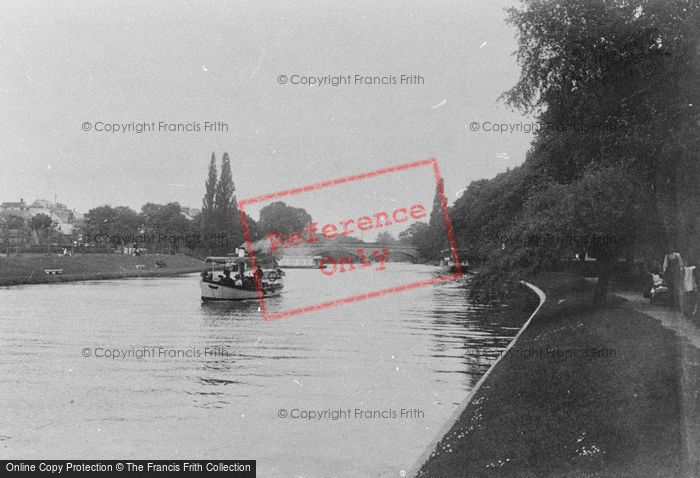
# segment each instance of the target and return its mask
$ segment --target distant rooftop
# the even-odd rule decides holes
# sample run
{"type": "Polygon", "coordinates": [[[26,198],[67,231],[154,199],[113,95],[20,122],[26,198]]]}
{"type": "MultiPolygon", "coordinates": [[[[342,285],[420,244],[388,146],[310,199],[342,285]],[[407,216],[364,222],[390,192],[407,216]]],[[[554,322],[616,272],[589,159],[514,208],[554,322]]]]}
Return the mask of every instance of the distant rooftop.
{"type": "Polygon", "coordinates": [[[1,208],[6,209],[26,208],[27,204],[24,201],[22,197],[19,202],[3,202],[0,206],[1,208]]]}

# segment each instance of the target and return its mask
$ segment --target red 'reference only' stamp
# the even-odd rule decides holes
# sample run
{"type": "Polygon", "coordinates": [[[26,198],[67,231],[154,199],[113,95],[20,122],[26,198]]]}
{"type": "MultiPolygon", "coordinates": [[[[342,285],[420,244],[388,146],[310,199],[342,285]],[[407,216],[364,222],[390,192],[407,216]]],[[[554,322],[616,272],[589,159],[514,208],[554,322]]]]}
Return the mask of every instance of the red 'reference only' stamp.
{"type": "MultiPolygon", "coordinates": [[[[261,282],[256,275],[256,285],[260,308],[264,320],[273,320],[332,307],[410,290],[460,278],[462,274],[458,252],[437,160],[432,158],[384,168],[240,200],[238,206],[247,249],[252,265],[256,266],[254,245],[245,210],[247,206],[278,200],[342,185],[352,184],[371,179],[384,177],[404,171],[424,169],[433,176],[442,211],[446,235],[455,265],[455,272],[424,280],[388,287],[282,311],[269,312],[261,282]]],[[[431,214],[424,204],[414,202],[385,210],[381,210],[332,222],[320,223],[316,221],[309,222],[303,230],[285,233],[270,232],[263,238],[271,252],[283,252],[315,245],[322,241],[331,241],[395,225],[407,225],[425,219],[431,214]]],[[[381,246],[368,248],[362,242],[356,245],[352,257],[322,257],[318,268],[321,274],[328,277],[364,269],[379,272],[385,270],[390,248],[381,246]]]]}

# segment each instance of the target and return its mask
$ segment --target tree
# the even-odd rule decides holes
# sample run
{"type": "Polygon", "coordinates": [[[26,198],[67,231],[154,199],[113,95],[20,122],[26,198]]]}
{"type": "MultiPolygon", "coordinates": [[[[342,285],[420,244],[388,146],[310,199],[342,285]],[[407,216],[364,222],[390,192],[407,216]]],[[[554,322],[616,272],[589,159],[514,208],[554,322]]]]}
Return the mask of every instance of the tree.
{"type": "Polygon", "coordinates": [[[117,217],[117,213],[114,208],[108,205],[103,205],[90,209],[85,216],[88,235],[87,241],[97,237],[105,237],[111,234],[112,231],[111,224],[117,217]]]}
{"type": "Polygon", "coordinates": [[[569,184],[553,183],[547,188],[528,198],[522,216],[510,234],[523,239],[515,248],[527,252],[528,262],[533,262],[535,266],[530,268],[530,274],[555,264],[565,258],[584,251],[596,259],[598,263],[598,281],[594,302],[600,304],[605,303],[613,265],[630,245],[636,225],[640,219],[634,207],[634,186],[630,173],[623,168],[614,166],[589,169],[580,180],[569,184]]]}
{"type": "Polygon", "coordinates": [[[253,219],[252,217],[245,213],[246,223],[248,228],[248,232],[252,241],[255,241],[261,238],[261,235],[259,227],[258,222],[253,219]]]}
{"type": "Polygon", "coordinates": [[[205,194],[203,198],[201,218],[201,228],[204,234],[210,234],[214,228],[214,219],[215,199],[217,183],[217,175],[216,160],[214,152],[212,152],[208,173],[208,177],[205,183],[205,194]]]}
{"type": "MultiPolygon", "coordinates": [[[[496,199],[502,195],[501,208],[514,198],[511,210],[496,217],[510,218],[511,226],[499,219],[500,234],[519,239],[500,246],[486,245],[490,270],[480,278],[481,284],[501,286],[547,267],[584,248],[600,260],[599,285],[594,300],[604,302],[611,265],[620,255],[631,255],[632,248],[652,250],[657,257],[664,252],[659,242],[659,230],[668,243],[679,242],[672,237],[685,236],[686,250],[700,239],[692,229],[700,213],[698,197],[700,142],[693,131],[697,128],[700,79],[698,68],[699,3],[680,0],[665,2],[602,0],[523,0],[522,7],[509,9],[509,22],[518,29],[520,80],[503,96],[510,105],[537,114],[543,127],[537,133],[521,173],[509,172],[506,179],[515,179],[524,172],[525,187],[518,187],[515,196],[496,186],[496,199]],[[578,241],[565,241],[568,236],[578,241]]],[[[462,228],[475,213],[461,208],[455,222],[462,228]]],[[[481,189],[470,196],[465,196],[486,199],[481,189]]]]}
{"type": "Polygon", "coordinates": [[[221,174],[215,190],[214,201],[214,210],[215,226],[216,232],[221,233],[231,240],[232,243],[239,245],[243,240],[242,228],[235,193],[235,188],[232,176],[230,161],[228,153],[224,153],[222,160],[221,174]]]}
{"type": "Polygon", "coordinates": [[[511,105],[527,111],[540,111],[540,120],[551,127],[540,131],[533,146],[534,166],[542,175],[561,183],[579,180],[589,165],[629,165],[628,172],[637,179],[636,203],[646,210],[646,218],[637,230],[637,244],[660,253],[670,244],[690,252],[699,239],[694,229],[696,222],[687,218],[700,216],[697,187],[700,176],[700,142],[697,133],[700,80],[698,41],[700,33],[700,2],[677,0],[665,2],[602,0],[561,0],[553,1],[525,0],[522,8],[509,9],[509,22],[519,29],[518,61],[521,67],[520,80],[504,96],[511,105]]]}
{"type": "Polygon", "coordinates": [[[292,232],[302,232],[307,225],[312,221],[312,217],[302,208],[296,208],[285,204],[284,202],[278,201],[270,204],[262,208],[260,212],[260,218],[258,224],[259,233],[262,237],[266,237],[270,233],[288,234],[292,232]]]}
{"type": "Polygon", "coordinates": [[[0,216],[0,232],[2,235],[2,240],[3,246],[9,246],[11,236],[18,241],[14,244],[23,244],[27,227],[24,217],[11,214],[7,216],[0,216]]]}
{"type": "Polygon", "coordinates": [[[398,241],[391,233],[387,231],[384,231],[377,234],[376,240],[381,246],[385,246],[394,244],[398,243],[398,241]]]}
{"type": "Polygon", "coordinates": [[[222,161],[221,174],[215,190],[214,202],[214,206],[216,221],[216,228],[220,231],[227,231],[231,227],[230,218],[231,202],[235,189],[232,177],[229,155],[225,152],[222,161]]]}
{"type": "Polygon", "coordinates": [[[10,215],[7,221],[7,228],[13,230],[20,230],[24,228],[26,224],[25,219],[20,216],[10,215]]]}
{"type": "Polygon", "coordinates": [[[530,191],[535,191],[539,188],[538,179],[530,170],[528,160],[524,165],[502,173],[490,180],[480,180],[472,182],[455,202],[451,210],[456,240],[460,249],[466,251],[468,256],[477,261],[487,261],[493,250],[499,250],[505,242],[514,240],[505,235],[516,220],[530,191]]]}
{"type": "Polygon", "coordinates": [[[153,247],[160,252],[170,252],[177,251],[182,247],[187,245],[185,242],[190,230],[190,223],[184,216],[179,202],[172,202],[164,205],[149,203],[145,204],[142,208],[142,214],[147,232],[147,236],[153,237],[153,247]]]}
{"type": "Polygon", "coordinates": [[[413,223],[407,228],[399,233],[399,241],[404,244],[410,245],[414,245],[414,238],[418,235],[429,229],[429,226],[424,222],[419,221],[413,223]]]}
{"type": "Polygon", "coordinates": [[[133,237],[138,233],[143,219],[140,214],[128,207],[124,206],[112,207],[108,205],[104,205],[91,209],[86,215],[86,221],[88,238],[85,239],[90,241],[94,240],[105,245],[117,246],[131,242],[133,237]]]}
{"type": "Polygon", "coordinates": [[[113,242],[115,241],[119,244],[123,244],[129,240],[129,237],[138,233],[142,223],[142,219],[141,215],[129,207],[125,206],[116,206],[113,210],[115,216],[111,222],[110,220],[111,232],[114,236],[116,236],[113,242]]]}
{"type": "Polygon", "coordinates": [[[50,234],[56,228],[57,224],[51,217],[40,212],[32,217],[29,223],[29,227],[36,233],[40,243],[43,242],[50,248],[50,234]]]}
{"type": "Polygon", "coordinates": [[[433,252],[434,247],[432,230],[428,224],[424,222],[415,222],[399,234],[399,240],[400,242],[414,246],[422,258],[428,259],[433,252]]]}
{"type": "Polygon", "coordinates": [[[444,184],[441,178],[436,187],[433,203],[428,225],[429,227],[429,239],[421,241],[421,247],[418,248],[422,256],[428,260],[434,260],[441,256],[441,250],[448,248],[448,239],[446,227],[446,223],[444,219],[444,210],[447,206],[444,195],[444,184]],[[445,201],[443,205],[443,198],[445,201]]]}
{"type": "Polygon", "coordinates": [[[40,213],[33,216],[30,221],[30,228],[35,231],[39,232],[43,232],[53,227],[54,223],[53,219],[48,215],[40,213]]]}

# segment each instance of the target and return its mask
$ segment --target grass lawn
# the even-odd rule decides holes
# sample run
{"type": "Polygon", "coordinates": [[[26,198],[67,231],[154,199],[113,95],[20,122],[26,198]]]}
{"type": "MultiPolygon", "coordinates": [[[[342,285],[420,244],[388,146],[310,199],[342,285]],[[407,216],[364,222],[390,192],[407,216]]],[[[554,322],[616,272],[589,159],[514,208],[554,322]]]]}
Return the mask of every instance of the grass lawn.
{"type": "Polygon", "coordinates": [[[78,254],[71,256],[66,256],[38,254],[25,254],[18,256],[0,257],[0,285],[8,285],[86,280],[147,276],[161,276],[200,271],[205,268],[203,261],[182,255],[153,255],[135,256],[119,254],[78,254]],[[44,274],[44,269],[63,269],[63,275],[48,275],[44,274]],[[165,261],[166,267],[156,267],[156,261],[165,261]]]}
{"type": "Polygon", "coordinates": [[[633,310],[620,299],[613,299],[606,308],[595,309],[590,305],[592,291],[585,281],[562,274],[549,274],[532,281],[547,293],[547,301],[511,351],[498,365],[417,475],[428,477],[528,476],[598,476],[661,477],[696,476],[688,468],[688,443],[697,443],[687,436],[688,420],[698,420],[698,379],[699,365],[697,349],[689,364],[687,351],[674,333],[660,326],[654,319],[633,310]]]}

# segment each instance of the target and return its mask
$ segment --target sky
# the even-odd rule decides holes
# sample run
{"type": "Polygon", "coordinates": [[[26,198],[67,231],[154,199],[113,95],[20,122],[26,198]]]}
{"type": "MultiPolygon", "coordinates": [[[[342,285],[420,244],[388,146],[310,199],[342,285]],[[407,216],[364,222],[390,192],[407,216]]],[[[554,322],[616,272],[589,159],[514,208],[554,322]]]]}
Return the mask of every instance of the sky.
{"type": "MultiPolygon", "coordinates": [[[[83,213],[100,204],[126,205],[138,210],[144,203],[177,201],[184,206],[200,208],[209,160],[213,151],[219,161],[225,151],[231,159],[237,196],[241,199],[428,158],[437,158],[450,202],[474,179],[488,178],[522,163],[533,134],[521,132],[497,133],[491,124],[532,122],[497,99],[518,80],[515,30],[504,22],[505,10],[513,2],[502,0],[342,2],[338,1],[61,1],[57,2],[20,0],[0,3],[0,98],[0,201],[55,199],[83,213]],[[293,84],[308,77],[350,76],[350,82],[338,86],[293,84]],[[356,84],[356,75],[396,78],[396,84],[356,84]],[[196,131],[159,131],[160,123],[191,125],[196,131]],[[225,122],[227,131],[204,131],[205,122],[225,122]],[[126,133],[105,131],[112,124],[132,125],[126,133]],[[418,84],[400,84],[401,75],[419,75],[418,84]],[[155,123],[155,131],[134,132],[137,125],[155,123]]],[[[314,217],[324,222],[411,201],[431,205],[435,184],[429,175],[410,174],[287,199],[290,205],[305,207],[314,217]]],[[[264,203],[250,208],[253,218],[264,203]]]]}

